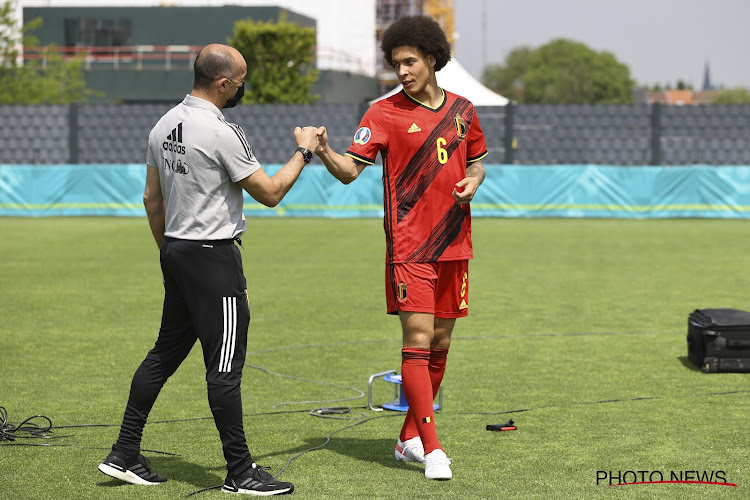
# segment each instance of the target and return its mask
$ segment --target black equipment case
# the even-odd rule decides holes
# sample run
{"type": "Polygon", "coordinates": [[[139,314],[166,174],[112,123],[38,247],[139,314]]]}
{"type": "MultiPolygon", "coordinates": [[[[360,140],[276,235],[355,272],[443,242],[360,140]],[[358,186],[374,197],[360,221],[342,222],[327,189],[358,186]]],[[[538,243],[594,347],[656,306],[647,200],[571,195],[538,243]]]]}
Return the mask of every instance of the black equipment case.
{"type": "Polygon", "coordinates": [[[689,315],[687,339],[688,349],[688,358],[705,373],[726,372],[750,372],[750,312],[733,309],[699,309],[689,315]]]}

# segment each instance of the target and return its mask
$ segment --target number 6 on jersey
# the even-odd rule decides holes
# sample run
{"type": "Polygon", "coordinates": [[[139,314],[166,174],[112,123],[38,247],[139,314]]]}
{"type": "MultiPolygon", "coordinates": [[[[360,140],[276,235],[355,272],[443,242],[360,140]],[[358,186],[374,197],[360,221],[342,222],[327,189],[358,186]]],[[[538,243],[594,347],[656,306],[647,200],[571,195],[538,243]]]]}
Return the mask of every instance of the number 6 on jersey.
{"type": "Polygon", "coordinates": [[[448,152],[444,147],[447,142],[443,137],[439,137],[436,142],[437,149],[438,159],[441,164],[446,164],[448,160],[448,152]]]}

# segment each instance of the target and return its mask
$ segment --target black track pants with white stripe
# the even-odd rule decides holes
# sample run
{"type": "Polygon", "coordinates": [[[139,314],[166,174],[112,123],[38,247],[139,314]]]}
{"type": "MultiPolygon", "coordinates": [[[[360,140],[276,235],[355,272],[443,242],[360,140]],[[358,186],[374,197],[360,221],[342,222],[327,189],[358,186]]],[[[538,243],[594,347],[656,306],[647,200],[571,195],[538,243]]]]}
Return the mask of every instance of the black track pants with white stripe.
{"type": "Polygon", "coordinates": [[[166,238],[161,248],[161,264],[165,282],[165,294],[161,328],[155,345],[135,373],[119,437],[113,448],[129,456],[135,455],[139,452],[143,428],[149,413],[163,385],[186,357],[198,339],[201,343],[205,365],[209,404],[222,442],[228,470],[236,473],[251,465],[252,459],[247,446],[243,429],[240,385],[246,353],[247,336],[250,314],[240,252],[232,241],[200,242],[166,238]]]}

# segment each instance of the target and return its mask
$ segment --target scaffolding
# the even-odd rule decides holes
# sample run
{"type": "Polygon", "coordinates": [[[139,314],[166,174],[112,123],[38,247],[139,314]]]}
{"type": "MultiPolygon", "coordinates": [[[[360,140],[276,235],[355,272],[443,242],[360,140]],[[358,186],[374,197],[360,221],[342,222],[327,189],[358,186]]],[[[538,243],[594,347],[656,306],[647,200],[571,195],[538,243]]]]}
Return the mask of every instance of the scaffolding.
{"type": "MultiPolygon", "coordinates": [[[[455,39],[455,30],[453,0],[376,0],[376,45],[379,52],[383,32],[392,22],[401,17],[411,15],[428,15],[437,21],[443,29],[452,47],[455,39]]],[[[398,79],[391,68],[386,63],[381,56],[377,65],[377,75],[382,94],[399,84],[398,79]]]]}

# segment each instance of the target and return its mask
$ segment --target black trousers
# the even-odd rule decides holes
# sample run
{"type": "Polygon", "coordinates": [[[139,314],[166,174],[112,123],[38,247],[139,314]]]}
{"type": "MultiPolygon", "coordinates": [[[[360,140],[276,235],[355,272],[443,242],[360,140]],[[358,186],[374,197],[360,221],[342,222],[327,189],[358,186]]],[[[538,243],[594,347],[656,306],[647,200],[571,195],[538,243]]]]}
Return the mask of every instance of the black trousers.
{"type": "Polygon", "coordinates": [[[250,314],[240,252],[232,240],[208,241],[193,241],[165,238],[160,251],[161,266],[164,276],[165,294],[161,326],[156,343],[134,375],[119,437],[112,449],[131,457],[139,453],[142,434],[148,415],[163,385],[184,360],[198,339],[201,343],[206,371],[208,400],[222,443],[228,471],[236,475],[252,465],[252,459],[246,443],[243,425],[240,383],[246,355],[247,336],[250,314]]]}

